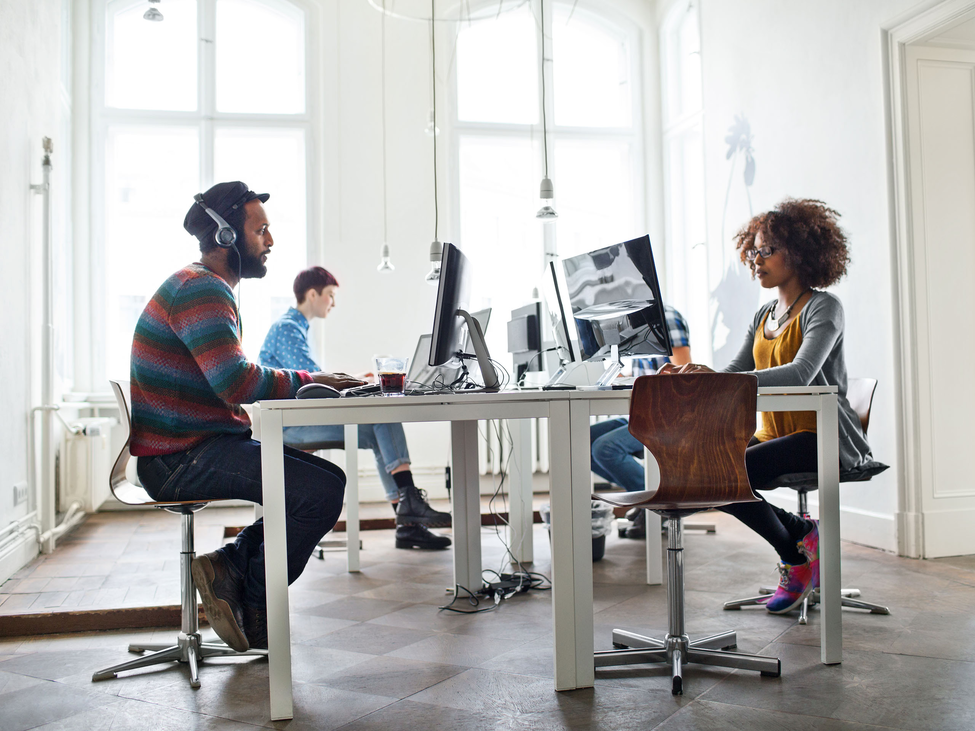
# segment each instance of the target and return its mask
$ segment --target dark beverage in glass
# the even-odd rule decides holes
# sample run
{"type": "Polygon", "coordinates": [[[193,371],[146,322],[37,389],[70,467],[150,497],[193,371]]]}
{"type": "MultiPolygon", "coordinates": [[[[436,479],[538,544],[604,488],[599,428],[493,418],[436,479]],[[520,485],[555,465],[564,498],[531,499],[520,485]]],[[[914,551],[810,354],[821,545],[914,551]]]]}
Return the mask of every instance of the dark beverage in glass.
{"type": "Polygon", "coordinates": [[[381,390],[384,395],[402,394],[404,390],[405,378],[406,374],[403,372],[380,372],[379,375],[381,390]]]}

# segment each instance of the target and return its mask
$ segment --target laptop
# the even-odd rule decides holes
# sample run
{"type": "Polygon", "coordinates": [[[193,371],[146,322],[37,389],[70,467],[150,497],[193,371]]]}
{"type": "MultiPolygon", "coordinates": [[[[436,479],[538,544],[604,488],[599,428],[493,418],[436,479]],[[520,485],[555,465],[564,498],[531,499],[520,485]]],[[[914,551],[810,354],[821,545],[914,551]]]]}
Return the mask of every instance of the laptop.
{"type": "MultiPolygon", "coordinates": [[[[452,383],[461,375],[462,371],[461,367],[441,366],[429,366],[432,338],[432,334],[424,334],[419,337],[407,376],[406,388],[431,387],[445,387],[452,383]]],[[[490,307],[470,314],[481,327],[482,331],[486,332],[492,311],[490,307]]],[[[472,377],[476,378],[479,374],[476,360],[469,362],[468,369],[472,377]]],[[[464,342],[464,353],[470,348],[469,337],[464,342]]]]}

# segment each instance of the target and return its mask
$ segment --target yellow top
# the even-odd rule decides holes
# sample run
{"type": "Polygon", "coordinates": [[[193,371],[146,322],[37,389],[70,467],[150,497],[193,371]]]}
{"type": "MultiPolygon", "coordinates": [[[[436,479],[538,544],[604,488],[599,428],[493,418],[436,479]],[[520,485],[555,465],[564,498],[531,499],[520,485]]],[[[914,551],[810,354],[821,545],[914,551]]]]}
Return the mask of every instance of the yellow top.
{"type": "MultiPolygon", "coordinates": [[[[775,338],[768,338],[765,333],[765,323],[768,313],[762,319],[760,327],[756,329],[753,348],[753,355],[756,371],[791,363],[795,357],[802,343],[802,334],[799,315],[775,338]]],[[[762,442],[800,432],[816,432],[816,412],[762,412],[762,427],[755,435],[758,440],[762,442]]]]}

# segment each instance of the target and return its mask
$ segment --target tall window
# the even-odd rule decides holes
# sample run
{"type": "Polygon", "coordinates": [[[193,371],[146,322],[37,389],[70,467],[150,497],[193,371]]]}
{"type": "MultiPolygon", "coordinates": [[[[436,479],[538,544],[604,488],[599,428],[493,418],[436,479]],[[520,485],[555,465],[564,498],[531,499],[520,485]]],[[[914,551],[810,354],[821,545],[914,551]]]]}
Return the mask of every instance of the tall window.
{"type": "MultiPolygon", "coordinates": [[[[459,244],[477,262],[479,291],[474,292],[475,306],[491,303],[499,322],[507,318],[510,310],[527,302],[541,278],[543,263],[543,228],[533,216],[539,207],[539,184],[543,175],[542,110],[544,104],[549,133],[548,158],[559,219],[554,225],[558,254],[569,256],[646,233],[643,206],[643,147],[640,117],[638,34],[633,25],[595,14],[571,2],[545,1],[546,64],[541,62],[539,33],[542,15],[539,0],[533,0],[513,11],[487,13],[483,19],[460,25],[456,55],[456,106],[453,125],[458,193],[459,244]],[[546,74],[542,98],[542,73],[546,74]]],[[[488,335],[489,348],[496,353],[506,353],[504,328],[493,328],[488,335]]]]}
{"type": "Polygon", "coordinates": [[[103,0],[104,27],[96,30],[101,68],[93,102],[96,140],[95,170],[94,227],[104,249],[95,252],[96,292],[93,312],[104,312],[104,351],[95,353],[95,372],[127,379],[132,335],[142,308],[168,275],[199,258],[198,243],[181,226],[194,195],[223,180],[242,180],[259,193],[272,193],[267,209],[276,241],[267,277],[243,282],[240,292],[244,348],[255,359],[270,322],[288,306],[293,277],[307,262],[309,184],[306,166],[313,122],[308,96],[309,23],[304,8],[286,0],[169,0],[159,6],[165,17],[161,23],[142,19],[147,6],[143,0],[103,0]]]}
{"type": "Polygon", "coordinates": [[[703,146],[703,108],[700,37],[697,7],[689,0],[675,3],[662,25],[660,46],[663,107],[663,158],[664,162],[668,293],[671,302],[689,321],[692,353],[696,361],[709,362],[711,357],[708,271],[703,146]]]}

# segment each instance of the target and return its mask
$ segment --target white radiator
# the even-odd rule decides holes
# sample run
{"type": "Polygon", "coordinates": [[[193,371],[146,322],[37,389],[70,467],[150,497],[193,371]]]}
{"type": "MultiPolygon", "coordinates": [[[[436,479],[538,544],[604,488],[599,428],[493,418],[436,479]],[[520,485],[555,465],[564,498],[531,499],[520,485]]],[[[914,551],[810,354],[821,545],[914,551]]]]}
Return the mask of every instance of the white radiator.
{"type": "Polygon", "coordinates": [[[68,423],[76,432],[63,428],[56,460],[58,464],[56,493],[58,512],[66,512],[73,502],[80,502],[84,512],[94,512],[110,497],[109,477],[112,464],[111,429],[118,422],[113,418],[98,417],[77,419],[68,423]]]}

